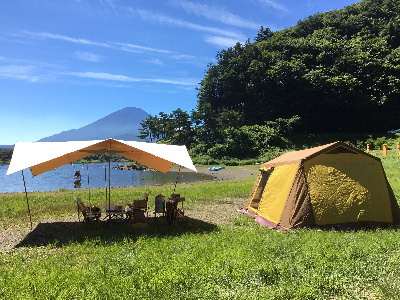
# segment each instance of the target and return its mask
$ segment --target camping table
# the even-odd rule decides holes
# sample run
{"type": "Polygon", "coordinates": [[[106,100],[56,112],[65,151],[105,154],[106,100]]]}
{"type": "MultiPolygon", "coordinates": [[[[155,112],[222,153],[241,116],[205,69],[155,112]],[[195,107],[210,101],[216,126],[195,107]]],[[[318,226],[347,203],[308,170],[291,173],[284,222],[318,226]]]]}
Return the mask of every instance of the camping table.
{"type": "Polygon", "coordinates": [[[106,211],[106,218],[108,217],[107,223],[108,222],[121,222],[125,221],[126,216],[126,212],[123,206],[107,206],[105,207],[106,211]]]}

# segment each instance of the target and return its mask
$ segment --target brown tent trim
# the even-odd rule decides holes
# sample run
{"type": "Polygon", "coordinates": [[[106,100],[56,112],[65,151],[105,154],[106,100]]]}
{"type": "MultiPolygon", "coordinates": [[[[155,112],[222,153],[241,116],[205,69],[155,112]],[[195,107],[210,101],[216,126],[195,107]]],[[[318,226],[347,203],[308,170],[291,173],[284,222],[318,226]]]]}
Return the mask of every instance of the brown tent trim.
{"type": "Polygon", "coordinates": [[[384,178],[388,189],[390,202],[391,206],[391,210],[392,214],[393,224],[400,224],[400,210],[399,205],[397,201],[393,191],[390,185],[385,172],[383,169],[384,178]]]}
{"type": "Polygon", "coordinates": [[[324,153],[325,154],[340,154],[344,153],[355,154],[360,154],[356,152],[347,148],[348,147],[339,146],[335,148],[324,153]]]}
{"type": "Polygon", "coordinates": [[[305,177],[305,173],[303,165],[299,165],[295,177],[279,222],[279,225],[285,228],[294,228],[302,226],[311,226],[315,224],[315,219],[313,213],[312,206],[307,183],[305,177]]]}
{"type": "MultiPolygon", "coordinates": [[[[328,154],[332,154],[333,151],[338,148],[343,148],[347,149],[351,151],[355,154],[361,154],[368,157],[378,161],[382,161],[377,157],[367,153],[357,148],[340,141],[334,143],[327,145],[327,147],[319,151],[314,153],[309,156],[304,158],[303,162],[307,161],[321,154],[324,154],[328,152],[328,154]]],[[[337,152],[340,153],[344,153],[342,152],[337,152]]]]}
{"type": "Polygon", "coordinates": [[[357,148],[339,141],[334,143],[299,151],[288,152],[262,165],[261,168],[275,167],[277,166],[295,164],[301,164],[321,154],[328,153],[332,154],[336,151],[341,151],[340,154],[345,150],[349,151],[355,154],[361,154],[375,160],[380,161],[380,159],[357,148]]]}

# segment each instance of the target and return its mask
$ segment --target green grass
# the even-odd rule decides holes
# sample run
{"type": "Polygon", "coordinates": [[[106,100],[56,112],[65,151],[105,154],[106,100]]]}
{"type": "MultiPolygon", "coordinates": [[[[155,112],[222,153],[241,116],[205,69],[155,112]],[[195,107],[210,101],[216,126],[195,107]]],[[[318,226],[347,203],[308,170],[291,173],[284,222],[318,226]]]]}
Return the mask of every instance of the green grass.
{"type": "MultiPolygon", "coordinates": [[[[371,151],[371,154],[376,156],[380,158],[382,162],[384,168],[390,184],[395,194],[397,200],[400,201],[400,157],[396,149],[396,145],[392,143],[392,146],[390,150],[388,151],[387,156],[384,157],[382,151],[371,151]]],[[[391,146],[389,143],[388,146],[389,147],[391,146]]]]}
{"type": "Polygon", "coordinates": [[[0,294],[2,299],[81,299],[124,299],[128,298],[145,299],[255,299],[259,297],[266,299],[327,299],[332,296],[341,299],[384,299],[399,284],[400,253],[398,249],[399,239],[397,229],[349,232],[302,230],[286,233],[281,233],[262,228],[244,216],[240,216],[238,224],[203,232],[204,236],[181,229],[175,232],[138,233],[113,240],[105,239],[100,233],[97,237],[92,234],[84,241],[61,246],[51,244],[45,247],[23,247],[0,256],[0,266],[2,275],[0,279],[0,294]]]}
{"type": "MultiPolygon", "coordinates": [[[[34,222],[43,221],[14,250],[0,253],[0,299],[400,299],[400,247],[400,233],[398,228],[350,231],[324,231],[303,229],[290,232],[278,232],[260,227],[251,217],[235,213],[227,222],[220,224],[217,219],[201,220],[192,216],[199,211],[213,209],[218,217],[218,204],[222,207],[232,199],[239,199],[244,203],[254,183],[254,177],[244,180],[186,184],[177,186],[177,191],[186,197],[186,206],[189,224],[181,223],[175,226],[139,228],[118,224],[87,224],[61,221],[63,217],[76,214],[74,200],[77,195],[88,203],[88,191],[61,191],[53,197],[53,192],[29,193],[31,207],[35,207],[46,201],[42,209],[34,214],[34,222]],[[49,219],[56,221],[44,223],[49,219]]],[[[26,216],[26,202],[24,193],[1,194],[0,218],[4,230],[26,216]]],[[[149,192],[151,198],[160,193],[167,195],[172,194],[173,186],[155,186],[157,187],[120,188],[112,189],[112,198],[119,204],[141,196],[145,192],[149,192]]],[[[382,161],[390,182],[398,199],[400,195],[399,165],[400,159],[395,152],[390,152],[388,157],[383,158],[379,152],[374,152],[382,161]]],[[[91,203],[103,207],[105,190],[91,190],[91,203]]],[[[17,229],[28,225],[26,219],[17,229]]]]}

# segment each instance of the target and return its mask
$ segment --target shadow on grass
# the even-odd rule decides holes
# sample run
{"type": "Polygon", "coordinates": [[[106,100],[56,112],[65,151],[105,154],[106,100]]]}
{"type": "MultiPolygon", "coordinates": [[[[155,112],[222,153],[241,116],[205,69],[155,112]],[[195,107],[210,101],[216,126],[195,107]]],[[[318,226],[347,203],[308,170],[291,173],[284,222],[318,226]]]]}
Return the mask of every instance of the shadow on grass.
{"type": "Polygon", "coordinates": [[[28,234],[15,248],[22,247],[31,247],[50,246],[61,247],[73,243],[81,243],[87,240],[95,240],[101,243],[115,243],[126,239],[135,240],[141,236],[154,237],[167,237],[178,236],[190,233],[197,234],[219,230],[216,225],[196,219],[186,217],[186,221],[182,219],[178,220],[176,224],[170,225],[164,222],[160,221],[156,224],[154,222],[133,225],[128,222],[119,223],[95,222],[91,223],[75,222],[63,222],[41,223],[37,225],[35,229],[28,234]]]}

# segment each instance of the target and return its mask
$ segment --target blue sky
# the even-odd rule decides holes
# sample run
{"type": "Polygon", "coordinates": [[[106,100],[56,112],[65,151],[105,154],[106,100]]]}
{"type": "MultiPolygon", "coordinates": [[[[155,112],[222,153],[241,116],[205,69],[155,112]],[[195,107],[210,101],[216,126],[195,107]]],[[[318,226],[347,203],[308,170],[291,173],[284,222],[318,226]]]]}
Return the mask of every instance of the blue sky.
{"type": "Polygon", "coordinates": [[[210,1],[168,0],[66,0],[62,1],[46,0],[13,0],[0,2],[0,82],[1,124],[0,145],[9,145],[17,142],[32,142],[65,130],[80,128],[124,107],[139,107],[153,115],[163,112],[169,113],[178,107],[189,112],[196,107],[197,92],[196,88],[203,77],[209,63],[214,62],[217,52],[232,46],[238,41],[254,40],[260,26],[268,27],[275,31],[295,25],[298,21],[316,13],[338,9],[360,1],[350,0],[221,0],[210,1]]]}

